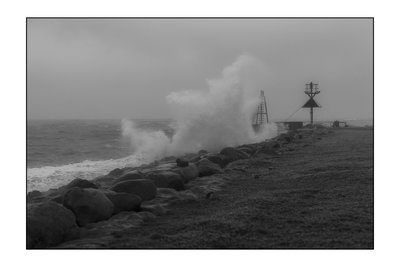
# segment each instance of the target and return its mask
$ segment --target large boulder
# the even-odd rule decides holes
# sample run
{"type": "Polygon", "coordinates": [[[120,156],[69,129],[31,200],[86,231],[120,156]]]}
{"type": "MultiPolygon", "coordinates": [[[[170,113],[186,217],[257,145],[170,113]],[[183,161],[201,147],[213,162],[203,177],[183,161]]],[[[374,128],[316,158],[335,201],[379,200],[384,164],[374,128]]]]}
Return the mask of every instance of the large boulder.
{"type": "Polygon", "coordinates": [[[30,202],[34,200],[39,199],[43,197],[43,195],[40,191],[36,190],[34,190],[29,192],[28,191],[27,197],[27,201],[30,202]]]}
{"type": "Polygon", "coordinates": [[[129,172],[114,180],[113,184],[115,184],[124,181],[131,180],[142,179],[144,178],[142,173],[136,170],[134,171],[129,172]]]}
{"type": "Polygon", "coordinates": [[[118,183],[111,187],[110,190],[117,192],[124,192],[126,193],[138,195],[143,201],[148,200],[155,198],[157,190],[156,191],[156,186],[152,180],[146,179],[138,179],[136,180],[129,180],[118,183]]]}
{"type": "Polygon", "coordinates": [[[104,194],[110,199],[114,206],[113,214],[116,214],[122,211],[139,211],[142,200],[140,197],[134,194],[124,193],[125,192],[118,193],[111,191],[104,194]]]}
{"type": "Polygon", "coordinates": [[[180,175],[178,173],[171,171],[153,171],[155,172],[150,172],[146,174],[145,178],[148,179],[152,180],[158,188],[172,188],[176,190],[183,190],[184,188],[184,182],[180,175]]]}
{"type": "Polygon", "coordinates": [[[171,171],[177,167],[176,163],[171,162],[169,163],[157,164],[154,166],[149,166],[142,170],[142,174],[143,173],[145,177],[146,175],[146,174],[151,172],[158,171],[158,172],[165,171],[171,171]]]}
{"type": "Polygon", "coordinates": [[[97,185],[92,182],[89,181],[84,179],[77,178],[73,180],[68,184],[65,187],[66,190],[70,189],[74,187],[83,188],[93,188],[97,189],[98,187],[97,185]]]}
{"type": "Polygon", "coordinates": [[[48,201],[40,203],[27,204],[27,248],[40,248],[54,246],[68,239],[77,237],[78,233],[78,227],[76,223],[74,214],[63,206],[52,201],[48,201]]]}
{"type": "Polygon", "coordinates": [[[260,147],[257,151],[256,154],[266,154],[275,155],[279,153],[277,152],[281,146],[281,145],[279,142],[275,141],[270,141],[266,142],[262,142],[260,147]]]}
{"type": "Polygon", "coordinates": [[[107,174],[111,176],[116,176],[118,177],[123,175],[124,174],[124,170],[119,168],[115,168],[117,169],[114,169],[107,174]]]}
{"type": "Polygon", "coordinates": [[[188,163],[190,164],[186,167],[179,168],[172,170],[180,174],[183,179],[184,182],[186,183],[198,177],[199,175],[198,169],[196,165],[192,163],[188,163]]]}
{"type": "Polygon", "coordinates": [[[244,152],[249,155],[253,155],[255,153],[257,149],[257,145],[251,144],[253,145],[243,145],[237,148],[239,150],[243,152],[244,152]]]}
{"type": "Polygon", "coordinates": [[[205,158],[214,163],[218,165],[222,168],[225,167],[226,163],[224,162],[226,161],[225,159],[226,157],[224,155],[212,153],[209,153],[202,156],[201,157],[201,158],[205,158]]]}
{"type": "Polygon", "coordinates": [[[189,166],[189,162],[186,160],[179,158],[177,158],[176,161],[178,167],[185,167],[189,166]]]}
{"type": "Polygon", "coordinates": [[[214,174],[221,173],[222,171],[220,167],[216,164],[212,162],[206,158],[204,158],[198,162],[198,167],[199,175],[200,177],[205,176],[213,175],[214,174]]]}
{"type": "Polygon", "coordinates": [[[232,147],[224,147],[220,152],[220,154],[225,156],[224,161],[225,164],[227,164],[233,161],[239,160],[241,159],[245,159],[249,157],[249,155],[244,152],[232,147]]]}
{"type": "Polygon", "coordinates": [[[83,226],[90,223],[96,222],[110,218],[113,214],[114,206],[113,204],[105,194],[99,190],[91,188],[80,188],[74,187],[65,193],[63,201],[63,205],[70,210],[75,214],[78,225],[83,226]]]}

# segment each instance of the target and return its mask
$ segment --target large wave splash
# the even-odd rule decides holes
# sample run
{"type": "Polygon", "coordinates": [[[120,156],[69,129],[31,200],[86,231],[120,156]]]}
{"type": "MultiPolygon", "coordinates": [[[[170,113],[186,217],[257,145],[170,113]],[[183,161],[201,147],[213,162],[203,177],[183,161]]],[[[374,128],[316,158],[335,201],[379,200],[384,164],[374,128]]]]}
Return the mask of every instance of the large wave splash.
{"type": "Polygon", "coordinates": [[[201,149],[209,151],[217,151],[226,146],[235,146],[247,143],[259,142],[277,135],[277,128],[275,124],[267,124],[257,133],[253,132],[252,121],[259,99],[260,90],[267,90],[266,68],[261,62],[248,55],[240,55],[233,64],[225,68],[219,78],[206,81],[209,87],[205,90],[190,90],[173,92],[165,98],[171,108],[176,122],[175,134],[170,139],[161,131],[147,131],[137,128],[133,122],[126,119],[122,120],[123,135],[131,140],[132,145],[136,152],[146,155],[146,159],[155,159],[171,155],[179,155],[185,153],[196,152],[201,149]]]}

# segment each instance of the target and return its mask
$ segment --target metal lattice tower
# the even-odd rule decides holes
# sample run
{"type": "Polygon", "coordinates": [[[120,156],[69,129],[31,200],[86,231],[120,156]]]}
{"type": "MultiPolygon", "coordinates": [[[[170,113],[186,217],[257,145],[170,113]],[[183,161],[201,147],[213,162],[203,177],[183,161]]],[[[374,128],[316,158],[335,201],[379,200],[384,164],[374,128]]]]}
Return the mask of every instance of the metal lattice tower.
{"type": "Polygon", "coordinates": [[[253,127],[255,128],[259,128],[261,124],[267,123],[269,122],[268,115],[266,100],[263,89],[262,91],[261,89],[259,98],[260,100],[259,105],[258,105],[256,114],[255,115],[253,121],[253,127]]]}
{"type": "Polygon", "coordinates": [[[314,100],[314,96],[320,93],[318,86],[319,85],[312,82],[308,83],[310,84],[306,84],[306,88],[304,92],[308,95],[310,99],[303,105],[303,108],[310,108],[310,120],[311,126],[313,123],[313,108],[320,108],[321,106],[314,100]]]}

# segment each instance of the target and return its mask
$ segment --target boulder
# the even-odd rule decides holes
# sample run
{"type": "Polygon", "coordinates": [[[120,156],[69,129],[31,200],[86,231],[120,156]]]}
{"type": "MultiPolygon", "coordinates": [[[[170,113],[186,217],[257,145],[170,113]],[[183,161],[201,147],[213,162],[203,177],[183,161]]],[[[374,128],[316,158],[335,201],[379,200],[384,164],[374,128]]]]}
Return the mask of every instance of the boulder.
{"type": "Polygon", "coordinates": [[[199,175],[200,177],[205,176],[213,175],[214,174],[221,173],[222,171],[220,167],[216,164],[212,162],[206,158],[204,158],[198,162],[198,169],[199,175]]]}
{"type": "Polygon", "coordinates": [[[225,159],[226,157],[224,155],[212,153],[208,153],[210,154],[203,155],[202,158],[205,158],[214,163],[218,165],[222,168],[225,167],[225,159]]]}
{"type": "Polygon", "coordinates": [[[243,145],[237,148],[237,149],[243,152],[244,152],[249,155],[253,155],[256,151],[257,149],[257,145],[243,145]]]}
{"type": "Polygon", "coordinates": [[[184,182],[180,175],[178,173],[171,171],[153,171],[155,172],[150,172],[146,174],[145,178],[153,181],[157,188],[172,188],[176,190],[183,190],[184,188],[184,182]]]}
{"type": "Polygon", "coordinates": [[[110,218],[112,216],[114,208],[113,204],[105,194],[99,190],[91,188],[80,188],[74,187],[65,193],[63,201],[63,205],[70,210],[75,214],[78,225],[83,226],[90,223],[96,222],[110,218]]]}
{"type": "Polygon", "coordinates": [[[124,193],[125,192],[118,193],[110,191],[104,194],[110,199],[114,206],[113,214],[116,214],[122,211],[139,211],[142,200],[140,197],[134,194],[124,193]]]}
{"type": "Polygon", "coordinates": [[[179,168],[172,170],[174,171],[181,175],[181,178],[182,176],[184,182],[186,183],[192,180],[193,180],[199,176],[199,174],[197,166],[193,163],[188,163],[190,164],[186,167],[179,168]]]}
{"type": "Polygon", "coordinates": [[[277,151],[281,146],[279,142],[275,141],[268,141],[270,142],[265,142],[261,144],[260,148],[257,150],[256,154],[269,154],[274,155],[278,154],[277,151]]]}
{"type": "Polygon", "coordinates": [[[142,173],[136,170],[134,171],[129,172],[114,180],[113,183],[114,184],[124,181],[129,180],[143,179],[144,178],[142,173]]]}
{"type": "Polygon", "coordinates": [[[220,154],[225,156],[224,161],[225,164],[227,164],[233,161],[239,160],[241,159],[245,159],[249,157],[249,155],[244,152],[232,147],[224,147],[220,152],[220,154]]]}
{"type": "Polygon", "coordinates": [[[148,179],[138,179],[136,180],[129,180],[120,182],[111,187],[110,190],[117,192],[123,192],[131,194],[134,194],[140,197],[143,201],[148,200],[155,198],[157,190],[155,185],[153,181],[148,179]]]}
{"type": "Polygon", "coordinates": [[[201,150],[199,150],[197,154],[201,156],[209,153],[207,152],[209,151],[207,151],[203,149],[201,150]]]}
{"type": "Polygon", "coordinates": [[[83,188],[93,188],[97,189],[99,187],[93,183],[89,181],[84,179],[77,178],[73,180],[68,184],[65,187],[66,190],[70,189],[74,187],[83,188]]]}
{"type": "Polygon", "coordinates": [[[27,197],[27,201],[29,202],[35,199],[41,198],[43,195],[40,191],[36,190],[30,192],[28,192],[27,197]]]}
{"type": "Polygon", "coordinates": [[[115,169],[114,169],[108,173],[108,175],[113,176],[119,177],[120,176],[124,174],[124,170],[120,169],[121,168],[117,168],[115,169]]]}
{"type": "Polygon", "coordinates": [[[189,162],[186,160],[184,160],[180,158],[176,159],[177,166],[180,167],[185,167],[189,166],[189,162]]]}
{"type": "Polygon", "coordinates": [[[172,162],[174,163],[170,163],[158,164],[154,166],[146,167],[146,169],[143,169],[142,172],[145,176],[148,173],[156,171],[170,171],[177,167],[176,163],[172,162]]]}
{"type": "Polygon", "coordinates": [[[65,241],[65,240],[78,237],[78,227],[76,223],[74,214],[63,206],[52,201],[45,201],[47,202],[28,204],[27,207],[27,248],[40,248],[54,246],[65,241]]]}

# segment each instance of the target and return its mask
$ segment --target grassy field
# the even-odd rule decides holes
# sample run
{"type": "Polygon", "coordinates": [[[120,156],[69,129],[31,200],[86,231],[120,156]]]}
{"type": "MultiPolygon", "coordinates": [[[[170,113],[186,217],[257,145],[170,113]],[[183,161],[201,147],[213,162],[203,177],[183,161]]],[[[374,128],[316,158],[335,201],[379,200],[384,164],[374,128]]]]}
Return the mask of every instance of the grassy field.
{"type": "Polygon", "coordinates": [[[106,246],[113,248],[365,248],[372,249],[374,245],[373,196],[373,128],[350,128],[333,130],[329,134],[311,139],[301,139],[287,146],[287,151],[280,155],[272,157],[258,156],[234,163],[243,171],[231,172],[232,178],[222,191],[215,193],[212,198],[188,203],[182,203],[172,206],[170,212],[146,223],[139,228],[132,228],[116,235],[106,246]]]}

